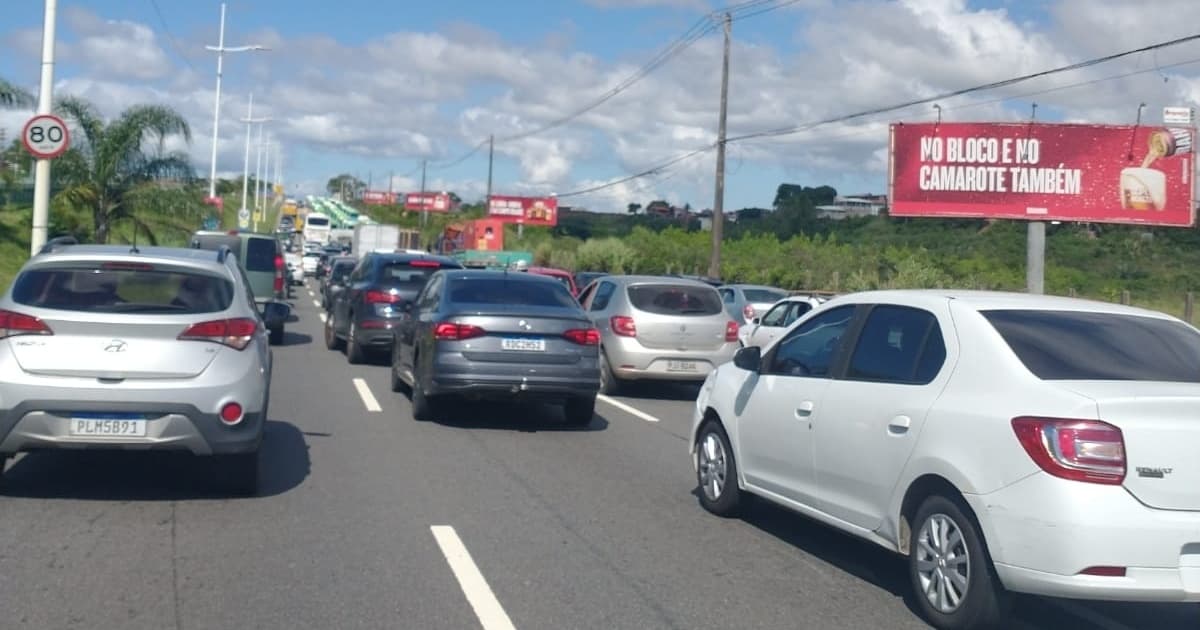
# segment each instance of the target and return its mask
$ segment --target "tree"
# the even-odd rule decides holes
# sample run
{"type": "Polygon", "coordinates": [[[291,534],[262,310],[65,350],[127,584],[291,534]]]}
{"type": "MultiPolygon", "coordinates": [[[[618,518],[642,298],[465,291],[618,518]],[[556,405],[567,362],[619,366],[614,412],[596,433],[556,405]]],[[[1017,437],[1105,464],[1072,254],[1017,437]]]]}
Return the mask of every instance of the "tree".
{"type": "Polygon", "coordinates": [[[358,198],[362,191],[366,189],[366,184],[352,175],[343,173],[332,178],[327,182],[326,189],[330,195],[338,195],[344,192],[347,198],[358,198]]]}
{"type": "Polygon", "coordinates": [[[191,143],[191,132],[187,121],[171,107],[157,105],[134,105],[107,123],[92,104],[79,98],[65,97],[55,107],[80,133],[73,145],[58,161],[55,171],[64,189],[55,198],[71,206],[89,211],[92,217],[93,239],[99,243],[106,243],[114,222],[129,219],[137,228],[150,233],[150,226],[136,214],[126,198],[129,193],[140,186],[168,180],[188,182],[193,178],[193,170],[186,153],[165,151],[167,137],[178,136],[191,143]]]}
{"type": "Polygon", "coordinates": [[[833,204],[837,194],[836,189],[825,185],[814,188],[795,184],[781,183],[777,189],[777,193],[773,203],[774,209],[779,210],[785,207],[798,205],[806,201],[814,206],[833,204]]]}
{"type": "Polygon", "coordinates": [[[17,85],[13,84],[0,77],[0,107],[23,108],[30,108],[34,106],[35,101],[32,95],[17,85]]]}
{"type": "Polygon", "coordinates": [[[628,213],[632,215],[637,214],[642,207],[641,203],[629,203],[627,207],[628,213]]]}

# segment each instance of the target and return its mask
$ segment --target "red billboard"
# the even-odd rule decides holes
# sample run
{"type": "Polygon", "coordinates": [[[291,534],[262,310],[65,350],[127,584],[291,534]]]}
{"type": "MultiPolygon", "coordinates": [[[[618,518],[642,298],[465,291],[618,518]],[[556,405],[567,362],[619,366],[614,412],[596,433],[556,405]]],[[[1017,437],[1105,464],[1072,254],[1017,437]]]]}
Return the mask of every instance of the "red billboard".
{"type": "Polygon", "coordinates": [[[398,194],[384,191],[363,191],[361,194],[361,199],[364,204],[371,205],[391,205],[396,203],[398,194]]]}
{"type": "Polygon", "coordinates": [[[526,197],[493,195],[489,197],[488,211],[489,217],[511,223],[522,223],[528,225],[534,225],[553,226],[557,224],[557,197],[526,197]]]}
{"type": "Polygon", "coordinates": [[[451,200],[448,193],[409,193],[405,195],[405,209],[410,210],[426,212],[449,212],[451,208],[451,200]]]}
{"type": "Polygon", "coordinates": [[[894,216],[964,217],[1191,226],[1194,221],[1194,128],[1173,127],[1024,123],[947,123],[892,124],[891,131],[889,177],[889,213],[894,216]]]}

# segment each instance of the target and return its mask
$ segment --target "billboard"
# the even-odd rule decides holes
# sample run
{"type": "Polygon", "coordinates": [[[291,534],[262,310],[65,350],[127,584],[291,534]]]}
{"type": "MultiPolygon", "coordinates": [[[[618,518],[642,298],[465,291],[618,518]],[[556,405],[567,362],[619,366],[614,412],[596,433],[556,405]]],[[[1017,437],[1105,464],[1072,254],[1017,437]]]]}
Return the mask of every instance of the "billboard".
{"type": "Polygon", "coordinates": [[[374,191],[364,190],[361,195],[361,199],[364,204],[371,205],[391,205],[396,203],[397,198],[397,194],[383,191],[374,191]]]}
{"type": "Polygon", "coordinates": [[[409,193],[405,195],[405,209],[426,212],[450,212],[451,201],[448,193],[409,193]]]}
{"type": "Polygon", "coordinates": [[[944,123],[893,124],[891,128],[889,178],[889,213],[894,216],[995,218],[1188,226],[1194,223],[1194,128],[1026,123],[944,123]]]}
{"type": "Polygon", "coordinates": [[[527,225],[534,225],[553,226],[557,224],[557,197],[526,197],[493,195],[489,197],[488,210],[489,217],[511,223],[521,223],[527,225]]]}

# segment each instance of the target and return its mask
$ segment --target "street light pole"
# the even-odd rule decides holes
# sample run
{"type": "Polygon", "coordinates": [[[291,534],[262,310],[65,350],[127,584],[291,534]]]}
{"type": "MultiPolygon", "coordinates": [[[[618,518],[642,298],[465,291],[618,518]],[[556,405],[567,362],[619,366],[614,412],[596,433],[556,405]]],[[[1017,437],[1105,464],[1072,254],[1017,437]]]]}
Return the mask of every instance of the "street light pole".
{"type": "Polygon", "coordinates": [[[721,251],[723,236],[725,184],[725,170],[726,132],[732,17],[728,12],[724,17],[724,48],[720,95],[716,164],[715,190],[711,226],[711,236],[712,240],[708,274],[712,278],[721,278],[721,251]]]}
{"type": "Polygon", "coordinates": [[[225,47],[224,43],[226,8],[226,3],[221,3],[220,11],[219,41],[216,47],[206,46],[207,50],[217,52],[217,69],[215,95],[214,118],[210,167],[209,190],[210,199],[216,196],[215,182],[216,178],[216,166],[219,131],[221,96],[221,88],[223,72],[223,58],[225,53],[230,52],[261,51],[269,49],[258,45],[232,47],[225,47]]]}
{"type": "Polygon", "coordinates": [[[259,192],[261,181],[261,176],[263,135],[265,124],[261,121],[258,126],[258,133],[256,143],[255,183],[253,206],[253,211],[256,215],[259,211],[259,192]]]}
{"type": "MultiPolygon", "coordinates": [[[[37,114],[48,114],[52,112],[53,89],[53,76],[55,60],[55,40],[57,0],[45,0],[41,73],[37,109],[37,114]]],[[[51,161],[47,159],[37,159],[35,167],[35,178],[34,203],[31,230],[31,255],[36,255],[46,242],[47,236],[51,177],[51,161]]]]}
{"type": "Polygon", "coordinates": [[[250,149],[252,125],[257,122],[259,123],[268,121],[270,118],[263,118],[257,119],[253,118],[253,95],[249,95],[249,101],[247,117],[241,120],[246,123],[245,150],[243,175],[242,198],[239,214],[243,210],[247,210],[248,194],[249,162],[250,149]]]}

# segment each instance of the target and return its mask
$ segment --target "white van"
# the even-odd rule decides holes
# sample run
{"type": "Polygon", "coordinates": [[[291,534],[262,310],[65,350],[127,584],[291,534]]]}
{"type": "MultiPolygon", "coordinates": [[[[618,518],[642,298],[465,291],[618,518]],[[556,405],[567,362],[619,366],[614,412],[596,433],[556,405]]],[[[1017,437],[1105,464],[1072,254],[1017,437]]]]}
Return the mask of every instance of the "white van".
{"type": "Polygon", "coordinates": [[[331,221],[329,217],[323,214],[315,212],[310,212],[305,218],[303,232],[304,242],[314,242],[323,244],[329,241],[331,233],[331,221]]]}

